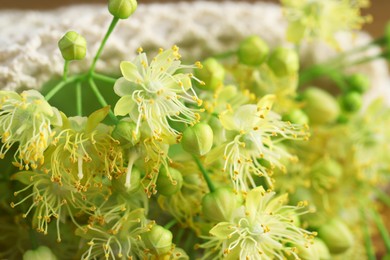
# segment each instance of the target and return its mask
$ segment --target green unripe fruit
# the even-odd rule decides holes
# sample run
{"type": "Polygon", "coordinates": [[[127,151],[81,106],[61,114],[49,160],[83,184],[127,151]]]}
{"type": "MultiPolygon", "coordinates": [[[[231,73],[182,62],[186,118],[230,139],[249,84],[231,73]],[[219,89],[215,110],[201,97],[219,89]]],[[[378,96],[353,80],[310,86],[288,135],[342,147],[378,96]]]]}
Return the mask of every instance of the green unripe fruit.
{"type": "Polygon", "coordinates": [[[318,231],[319,238],[321,238],[327,246],[331,254],[339,254],[344,252],[348,250],[353,245],[354,241],[353,235],[347,226],[341,220],[334,218],[327,223],[321,226],[318,231]]]}
{"type": "Polygon", "coordinates": [[[135,0],[109,0],[108,7],[109,12],[115,17],[121,19],[126,19],[132,15],[135,11],[137,7],[137,1],[135,0]]]}
{"type": "Polygon", "coordinates": [[[145,233],[144,236],[143,242],[144,242],[147,249],[152,250],[152,252],[158,255],[162,255],[166,254],[171,250],[172,244],[172,232],[158,225],[154,225],[149,232],[145,233]]]}
{"type": "Polygon", "coordinates": [[[57,258],[48,247],[42,246],[41,246],[34,250],[29,250],[25,252],[23,256],[23,260],[39,260],[43,259],[48,260],[56,260],[57,258]]]}
{"type": "Polygon", "coordinates": [[[112,184],[115,189],[116,190],[120,192],[128,194],[132,193],[136,191],[140,188],[141,184],[141,171],[134,167],[131,170],[130,176],[128,173],[123,174],[118,178],[113,178],[112,180],[112,184]],[[128,177],[130,177],[130,181],[127,183],[126,181],[128,177]]]}
{"type": "Polygon", "coordinates": [[[300,109],[294,109],[287,114],[282,117],[283,121],[288,121],[292,123],[297,124],[304,125],[309,123],[309,119],[305,112],[304,112],[300,109]]]}
{"type": "Polygon", "coordinates": [[[343,95],[340,100],[342,108],[346,111],[349,112],[355,112],[359,110],[362,106],[363,102],[362,96],[360,93],[353,91],[351,92],[349,92],[343,95]]]}
{"type": "Polygon", "coordinates": [[[220,222],[229,221],[232,215],[234,210],[238,207],[240,202],[238,195],[234,194],[233,191],[227,188],[219,188],[205,195],[202,200],[202,210],[205,218],[211,221],[220,222]]]}
{"type": "Polygon", "coordinates": [[[158,192],[163,195],[168,196],[172,195],[178,192],[181,188],[183,184],[183,178],[181,173],[177,170],[173,168],[169,167],[168,166],[168,171],[166,168],[162,168],[159,173],[156,183],[158,192]]]}
{"type": "Polygon", "coordinates": [[[82,60],[86,56],[87,44],[85,38],[76,32],[72,31],[69,31],[59,40],[58,45],[59,48],[63,57],[66,61],[77,60],[82,60]]]}
{"type": "Polygon", "coordinates": [[[367,91],[368,90],[370,85],[370,81],[368,77],[366,75],[362,74],[355,74],[348,76],[346,79],[346,81],[350,89],[350,90],[360,92],[358,93],[363,93],[367,91]]]}
{"type": "Polygon", "coordinates": [[[299,68],[299,58],[297,54],[294,50],[286,48],[279,47],[274,50],[271,54],[268,60],[268,64],[269,66],[275,74],[276,75],[280,77],[288,76],[292,74],[297,72],[299,68]]]}
{"type": "Polygon", "coordinates": [[[112,137],[120,142],[120,144],[124,146],[129,147],[133,146],[139,142],[140,138],[140,131],[136,132],[136,124],[133,122],[128,121],[124,120],[121,120],[116,124],[112,133],[112,137]]]}
{"type": "Polygon", "coordinates": [[[183,133],[182,139],[181,143],[184,150],[194,155],[203,156],[209,152],[213,144],[213,130],[208,124],[204,123],[199,123],[191,127],[188,127],[183,133]]]}
{"type": "Polygon", "coordinates": [[[257,66],[263,63],[266,59],[269,53],[269,48],[268,46],[260,37],[256,36],[251,36],[243,40],[239,46],[238,52],[238,56],[240,63],[250,66],[257,66]]]}
{"type": "Polygon", "coordinates": [[[208,90],[214,90],[223,85],[223,83],[225,76],[225,71],[224,67],[215,59],[213,58],[209,58],[202,62],[203,67],[204,68],[195,70],[194,74],[198,79],[202,81],[204,84],[200,84],[196,85],[201,89],[208,90]]]}
{"type": "Polygon", "coordinates": [[[307,115],[311,124],[322,124],[333,123],[338,117],[340,113],[340,109],[338,104],[334,97],[325,91],[318,88],[312,87],[305,90],[302,96],[305,103],[305,106],[303,110],[307,115]]]}

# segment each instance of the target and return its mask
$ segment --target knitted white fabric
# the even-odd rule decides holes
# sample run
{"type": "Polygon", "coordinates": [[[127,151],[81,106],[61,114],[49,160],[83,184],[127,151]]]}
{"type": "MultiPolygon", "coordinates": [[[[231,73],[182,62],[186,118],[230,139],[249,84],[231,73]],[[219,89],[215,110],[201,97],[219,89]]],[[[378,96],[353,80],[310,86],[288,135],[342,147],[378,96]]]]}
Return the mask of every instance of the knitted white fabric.
{"type": "MultiPolygon", "coordinates": [[[[97,65],[97,70],[107,73],[118,73],[120,60],[130,60],[135,56],[135,52],[138,47],[142,46],[144,50],[156,50],[160,47],[168,48],[175,44],[179,46],[184,60],[196,61],[212,53],[219,53],[236,48],[238,42],[248,35],[257,34],[267,41],[272,46],[285,44],[284,35],[286,24],[279,6],[274,4],[267,3],[223,2],[210,2],[199,1],[190,3],[186,2],[163,4],[156,4],[140,5],[134,15],[127,20],[121,21],[110,38],[100,60],[97,65]]],[[[79,5],[48,11],[0,11],[0,89],[40,88],[42,84],[54,76],[61,75],[63,67],[63,61],[57,46],[58,39],[68,30],[74,30],[82,34],[88,42],[88,51],[87,58],[81,62],[75,62],[71,64],[71,71],[79,71],[87,69],[111,19],[112,19],[105,6],[95,5],[79,5]]],[[[355,68],[366,73],[370,76],[375,89],[369,96],[382,95],[385,87],[389,82],[389,76],[385,61],[380,60],[355,68]]],[[[335,51],[324,44],[314,43],[302,46],[301,56],[304,62],[308,64],[320,61],[335,55],[335,51]]],[[[338,37],[341,49],[348,49],[368,42],[371,38],[365,34],[360,34],[355,38],[348,34],[343,34],[338,37]]]]}

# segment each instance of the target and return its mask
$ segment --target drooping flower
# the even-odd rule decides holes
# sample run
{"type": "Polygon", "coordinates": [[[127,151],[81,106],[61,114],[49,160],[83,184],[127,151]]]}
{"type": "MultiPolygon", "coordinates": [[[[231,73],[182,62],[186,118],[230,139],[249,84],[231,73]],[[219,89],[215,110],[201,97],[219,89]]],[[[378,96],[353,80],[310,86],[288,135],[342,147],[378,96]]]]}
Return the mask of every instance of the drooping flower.
{"type": "Polygon", "coordinates": [[[44,160],[44,153],[51,141],[55,133],[50,126],[60,126],[62,122],[59,111],[55,108],[50,106],[41,94],[34,90],[29,90],[21,93],[20,95],[14,92],[8,91],[0,91],[0,132],[3,144],[0,149],[0,158],[4,158],[5,153],[15,144],[19,145],[15,154],[15,160],[14,165],[22,169],[37,168],[38,164],[43,164],[44,160]]]}
{"type": "Polygon", "coordinates": [[[361,16],[360,9],[369,6],[369,0],[286,0],[282,0],[285,15],[289,23],[287,30],[287,39],[295,43],[299,43],[305,39],[321,39],[327,41],[336,47],[338,46],[334,36],[336,32],[343,31],[347,31],[360,29],[363,24],[371,20],[371,16],[361,16]]]}
{"type": "Polygon", "coordinates": [[[178,47],[175,46],[170,49],[161,52],[149,64],[145,53],[140,53],[133,62],[123,61],[120,66],[123,77],[118,80],[114,87],[115,93],[121,97],[117,103],[114,111],[116,115],[128,115],[137,125],[136,131],[137,133],[144,120],[150,129],[152,135],[157,138],[161,138],[165,136],[172,136],[177,137],[179,132],[170,126],[169,121],[177,122],[181,122],[192,125],[199,121],[198,109],[193,109],[183,103],[186,102],[201,105],[202,101],[198,98],[192,88],[191,79],[197,80],[191,73],[177,73],[178,70],[186,68],[195,68],[195,66],[189,66],[181,65],[179,58],[178,47]]]}
{"type": "Polygon", "coordinates": [[[225,222],[221,222],[214,226],[210,231],[211,236],[207,237],[207,242],[201,245],[206,251],[202,259],[222,259],[223,257],[227,259],[283,259],[290,255],[299,260],[299,252],[298,247],[309,247],[312,240],[316,234],[305,230],[299,227],[295,222],[298,216],[305,212],[298,212],[307,204],[303,201],[297,206],[293,206],[287,205],[287,194],[279,196],[275,196],[275,192],[266,191],[260,186],[248,192],[244,206],[238,208],[231,218],[225,222]]]}
{"type": "Polygon", "coordinates": [[[272,169],[276,167],[283,169],[285,168],[281,162],[282,158],[297,159],[292,156],[281,146],[278,143],[286,139],[303,139],[307,138],[307,134],[302,126],[282,121],[279,115],[271,111],[275,96],[271,95],[267,95],[260,100],[257,105],[251,104],[243,105],[234,110],[227,110],[219,115],[220,120],[226,131],[228,141],[216,148],[209,153],[208,160],[210,162],[218,158],[222,154],[225,161],[223,166],[223,170],[229,173],[234,184],[234,189],[246,191],[251,187],[256,187],[252,175],[263,176],[267,179],[269,185],[272,186],[272,180],[270,177],[272,174],[272,169]],[[270,166],[268,168],[258,160],[265,160],[270,166]]]}

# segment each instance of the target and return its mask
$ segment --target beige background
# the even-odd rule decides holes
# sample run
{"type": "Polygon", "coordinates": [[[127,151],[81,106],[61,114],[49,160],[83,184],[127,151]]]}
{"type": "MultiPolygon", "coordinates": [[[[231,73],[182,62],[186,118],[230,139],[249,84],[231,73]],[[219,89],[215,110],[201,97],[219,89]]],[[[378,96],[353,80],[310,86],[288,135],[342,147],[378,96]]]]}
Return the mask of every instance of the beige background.
{"type": "MultiPolygon", "coordinates": [[[[107,3],[107,0],[43,0],[0,0],[0,9],[42,9],[49,9],[73,4],[94,3],[107,3]]],[[[368,31],[375,37],[382,35],[385,27],[386,22],[390,19],[390,0],[371,0],[371,8],[364,10],[364,13],[369,13],[373,15],[374,19],[373,23],[366,25],[364,29],[368,31]]],[[[139,3],[163,2],[179,2],[176,0],[138,0],[139,3]]],[[[277,0],[264,0],[270,2],[280,2],[277,0]]],[[[257,0],[245,0],[250,2],[254,2],[257,0]]]]}

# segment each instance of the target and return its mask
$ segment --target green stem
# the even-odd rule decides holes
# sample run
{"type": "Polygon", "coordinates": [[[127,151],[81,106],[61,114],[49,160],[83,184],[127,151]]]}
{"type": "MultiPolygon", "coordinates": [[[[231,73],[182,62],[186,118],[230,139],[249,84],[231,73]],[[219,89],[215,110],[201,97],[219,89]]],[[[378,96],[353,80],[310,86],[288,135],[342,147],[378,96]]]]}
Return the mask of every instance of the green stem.
{"type": "Polygon", "coordinates": [[[193,157],[199,169],[202,173],[205,180],[208,186],[210,192],[216,191],[215,190],[215,188],[213,184],[211,179],[203,165],[197,156],[194,155],[193,157]]]}
{"type": "Polygon", "coordinates": [[[96,64],[102,52],[107,41],[109,37],[110,36],[119,20],[119,18],[113,17],[113,20],[112,20],[106,33],[96,54],[90,67],[89,72],[90,76],[94,71],[96,66],[96,64]]]}
{"type": "Polygon", "coordinates": [[[107,83],[112,84],[114,85],[117,80],[118,79],[105,75],[101,74],[94,72],[96,73],[93,73],[92,77],[95,79],[100,80],[107,83]]]}
{"type": "MultiPolygon", "coordinates": [[[[368,260],[376,260],[375,252],[371,238],[371,237],[368,224],[364,224],[363,227],[364,240],[366,249],[367,257],[368,260]]],[[[362,208],[361,211],[362,218],[367,220],[367,218],[362,208]]],[[[368,221],[365,222],[368,223],[368,221]]]]}
{"type": "Polygon", "coordinates": [[[81,82],[77,82],[76,89],[76,103],[77,101],[76,106],[77,114],[78,116],[82,116],[82,95],[81,82]]]}
{"type": "MultiPolygon", "coordinates": [[[[104,107],[108,106],[108,104],[103,96],[97,87],[93,79],[91,78],[89,78],[89,83],[91,88],[98,100],[100,104],[104,107]]],[[[115,122],[118,122],[118,120],[110,108],[109,114],[110,118],[115,122]]]]}
{"type": "Polygon", "coordinates": [[[170,229],[177,224],[177,220],[176,219],[172,219],[172,220],[168,222],[168,223],[164,225],[164,228],[168,230],[170,229]]]}
{"type": "Polygon", "coordinates": [[[70,61],[66,60],[65,60],[63,72],[63,77],[61,78],[65,81],[67,78],[67,76],[68,74],[70,61]]]}
{"type": "Polygon", "coordinates": [[[380,215],[377,211],[378,210],[373,210],[372,213],[374,220],[381,235],[388,253],[389,251],[390,253],[390,236],[386,228],[380,215]]]}
{"type": "Polygon", "coordinates": [[[79,75],[81,76],[77,76],[69,78],[66,80],[62,81],[51,89],[45,96],[45,99],[48,101],[59,91],[65,86],[68,84],[72,83],[78,80],[79,80],[85,76],[79,75]]]}
{"type": "Polygon", "coordinates": [[[341,64],[337,67],[334,69],[338,69],[349,68],[349,67],[358,65],[373,61],[374,60],[381,58],[386,58],[389,54],[389,52],[384,52],[373,56],[365,57],[362,58],[345,64],[341,64]]]}
{"type": "Polygon", "coordinates": [[[380,189],[377,190],[377,195],[378,199],[382,201],[385,205],[386,203],[386,206],[390,207],[390,196],[385,193],[385,192],[380,189]]]}

